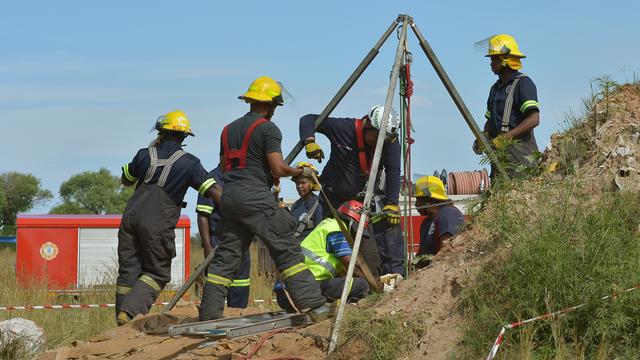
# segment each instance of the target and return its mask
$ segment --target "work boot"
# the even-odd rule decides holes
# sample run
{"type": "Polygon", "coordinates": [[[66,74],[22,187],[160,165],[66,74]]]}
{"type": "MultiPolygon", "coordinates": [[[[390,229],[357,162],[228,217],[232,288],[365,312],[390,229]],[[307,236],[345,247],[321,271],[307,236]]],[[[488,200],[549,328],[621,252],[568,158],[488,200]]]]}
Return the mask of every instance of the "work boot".
{"type": "Polygon", "coordinates": [[[318,323],[327,319],[335,315],[331,305],[327,303],[310,310],[307,313],[311,319],[314,323],[318,323]]]}
{"type": "Polygon", "coordinates": [[[118,326],[122,326],[127,324],[132,320],[126,312],[119,312],[116,319],[117,325],[118,326]]]}

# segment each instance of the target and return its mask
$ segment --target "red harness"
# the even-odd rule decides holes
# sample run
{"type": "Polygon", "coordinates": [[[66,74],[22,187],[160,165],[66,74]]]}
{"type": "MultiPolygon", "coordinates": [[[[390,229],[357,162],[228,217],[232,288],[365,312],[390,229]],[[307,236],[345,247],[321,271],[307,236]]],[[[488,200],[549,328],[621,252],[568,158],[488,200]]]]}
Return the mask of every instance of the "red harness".
{"type": "Polygon", "coordinates": [[[224,127],[222,134],[223,157],[225,164],[226,171],[230,171],[234,168],[244,168],[246,165],[246,160],[250,139],[256,127],[268,121],[267,119],[261,118],[253,122],[247,130],[244,136],[240,149],[230,149],[228,139],[228,125],[224,127]],[[231,162],[236,161],[236,167],[235,165],[231,162]]]}
{"type": "Polygon", "coordinates": [[[363,174],[367,175],[370,173],[371,165],[370,161],[367,158],[365,151],[365,146],[363,130],[363,119],[356,119],[355,122],[356,139],[357,141],[359,162],[360,168],[363,174]]]}

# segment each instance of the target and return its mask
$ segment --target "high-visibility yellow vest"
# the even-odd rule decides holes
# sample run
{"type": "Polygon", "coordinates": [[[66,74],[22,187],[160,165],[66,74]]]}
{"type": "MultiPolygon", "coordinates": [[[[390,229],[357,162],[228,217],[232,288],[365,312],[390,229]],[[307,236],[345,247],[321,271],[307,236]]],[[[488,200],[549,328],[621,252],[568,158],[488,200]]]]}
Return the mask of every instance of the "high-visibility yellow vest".
{"type": "Polygon", "coordinates": [[[335,219],[328,218],[319,223],[315,228],[302,242],[300,245],[305,258],[304,262],[313,274],[316,280],[324,280],[334,278],[336,273],[340,273],[344,270],[344,266],[338,257],[331,253],[327,252],[327,237],[330,233],[341,232],[340,227],[335,219]]]}

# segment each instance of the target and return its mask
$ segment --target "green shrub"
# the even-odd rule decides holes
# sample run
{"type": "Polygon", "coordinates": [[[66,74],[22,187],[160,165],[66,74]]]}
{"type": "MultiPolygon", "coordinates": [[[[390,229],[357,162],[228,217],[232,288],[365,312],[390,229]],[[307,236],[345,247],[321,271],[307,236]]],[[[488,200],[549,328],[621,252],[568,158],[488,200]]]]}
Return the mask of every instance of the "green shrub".
{"type": "Polygon", "coordinates": [[[587,306],[573,313],[523,329],[508,330],[506,340],[500,352],[502,358],[522,358],[522,345],[526,344],[535,358],[594,358],[623,357],[640,352],[640,290],[625,294],[612,301],[600,301],[601,297],[613,293],[618,294],[640,282],[640,200],[637,194],[605,193],[598,199],[589,194],[589,190],[578,184],[563,183],[543,186],[531,193],[529,198],[514,199],[505,191],[492,197],[491,202],[494,218],[485,222],[494,236],[494,246],[510,248],[509,253],[497,256],[481,270],[475,283],[467,287],[462,304],[470,323],[464,335],[469,357],[478,357],[487,354],[501,327],[505,324],[587,302],[587,306]]]}

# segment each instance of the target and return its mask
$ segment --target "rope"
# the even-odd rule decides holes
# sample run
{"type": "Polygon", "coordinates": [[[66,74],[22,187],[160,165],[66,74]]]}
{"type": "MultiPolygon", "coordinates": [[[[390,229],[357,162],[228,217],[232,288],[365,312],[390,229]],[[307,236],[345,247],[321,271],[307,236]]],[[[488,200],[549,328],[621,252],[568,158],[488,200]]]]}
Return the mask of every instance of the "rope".
{"type": "Polygon", "coordinates": [[[269,339],[275,335],[279,333],[285,332],[289,330],[289,328],[283,328],[281,329],[276,329],[271,331],[266,334],[265,334],[259,339],[254,347],[249,352],[246,357],[241,358],[241,359],[246,360],[251,359],[260,349],[265,342],[269,339]]]}
{"type": "Polygon", "coordinates": [[[411,145],[415,142],[411,135],[412,130],[411,117],[411,97],[413,94],[413,82],[411,79],[410,70],[412,58],[406,43],[405,44],[403,62],[400,73],[400,85],[399,90],[401,109],[401,131],[402,145],[403,167],[403,182],[402,186],[404,203],[403,210],[404,219],[403,220],[404,244],[405,274],[408,278],[410,270],[409,263],[411,263],[413,256],[414,243],[413,230],[413,222],[411,221],[412,205],[412,191],[413,193],[411,162],[411,145]]]}

